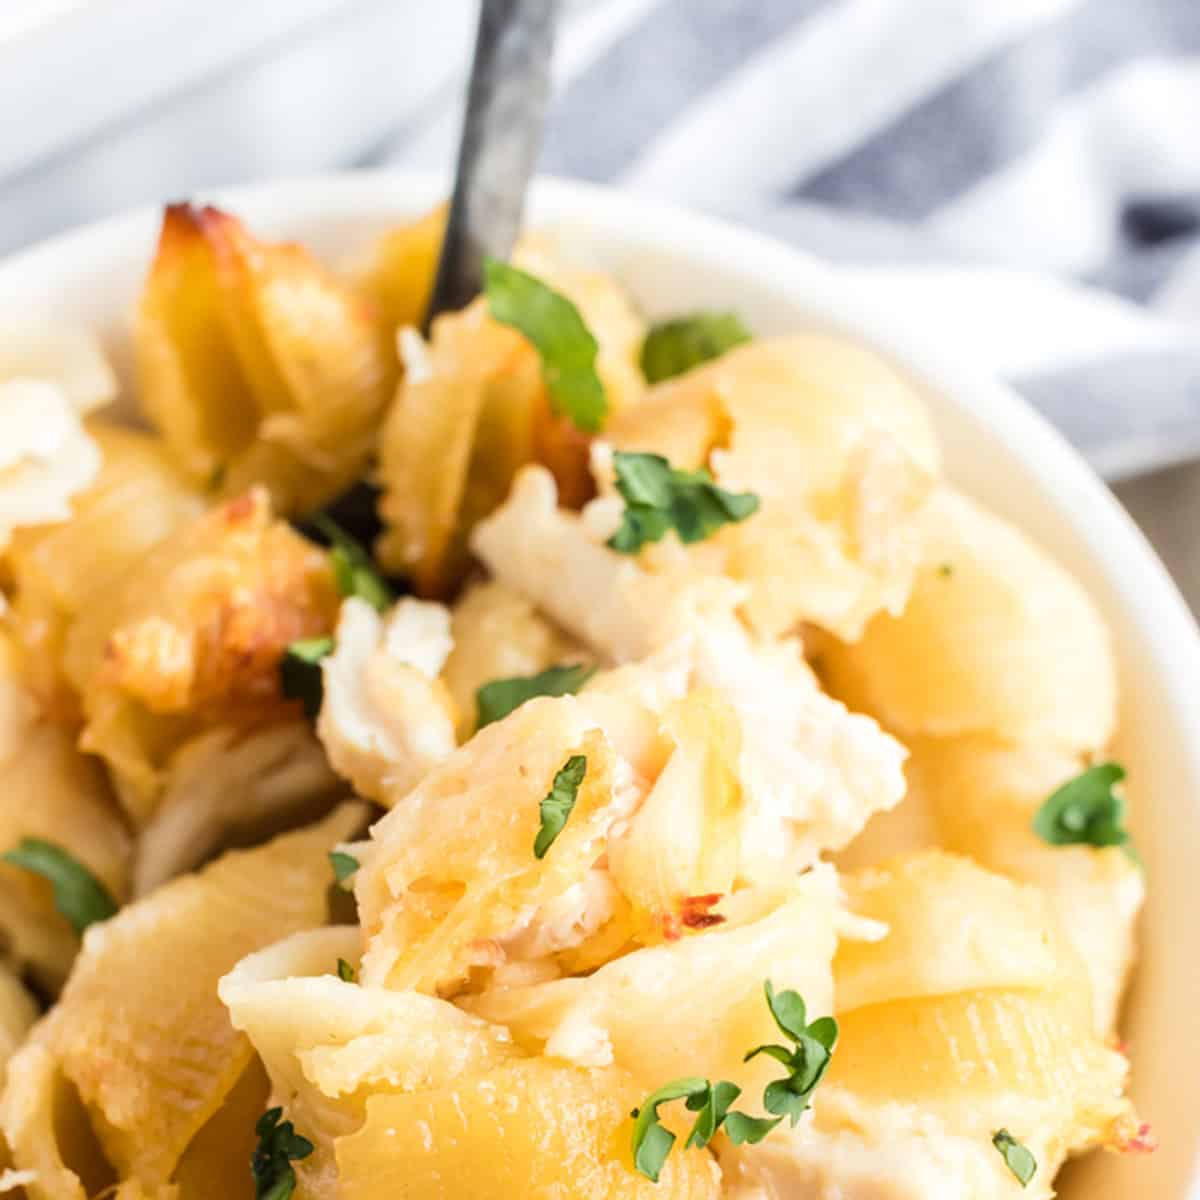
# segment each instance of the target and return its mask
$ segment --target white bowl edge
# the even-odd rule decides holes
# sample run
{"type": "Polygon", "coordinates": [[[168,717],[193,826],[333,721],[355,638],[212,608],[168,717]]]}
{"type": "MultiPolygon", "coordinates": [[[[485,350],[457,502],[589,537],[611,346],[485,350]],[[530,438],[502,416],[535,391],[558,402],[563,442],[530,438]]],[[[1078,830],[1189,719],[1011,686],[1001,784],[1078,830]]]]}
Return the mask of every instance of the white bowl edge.
{"type": "MultiPolygon", "coordinates": [[[[1161,1139],[1160,1150],[1150,1158],[1094,1156],[1071,1173],[1065,1200],[1119,1200],[1138,1193],[1164,1200],[1200,1199],[1196,1168],[1200,1121],[1200,968],[1192,919],[1200,894],[1200,636],[1186,605],[1147,542],[1110,492],[1062,437],[1010,389],[981,375],[937,342],[937,329],[922,327],[920,312],[891,313],[847,289],[834,269],[767,238],[666,205],[590,185],[541,179],[532,196],[528,223],[558,228],[586,249],[586,256],[616,273],[650,314],[714,306],[738,309],[758,333],[780,333],[815,324],[850,333],[883,352],[924,390],[943,440],[949,475],[967,490],[1028,529],[1082,579],[1103,609],[1115,636],[1122,683],[1121,754],[1129,768],[1135,832],[1148,869],[1149,900],[1142,930],[1142,958],[1124,1023],[1134,1060],[1134,1096],[1161,1139]]],[[[89,324],[103,332],[123,362],[123,331],[157,235],[158,210],[147,209],[65,234],[0,262],[0,315],[9,307],[89,324]]],[[[346,258],[389,223],[432,205],[446,193],[441,176],[381,171],[271,182],[203,197],[235,211],[265,236],[302,238],[325,257],[346,258]]]]}

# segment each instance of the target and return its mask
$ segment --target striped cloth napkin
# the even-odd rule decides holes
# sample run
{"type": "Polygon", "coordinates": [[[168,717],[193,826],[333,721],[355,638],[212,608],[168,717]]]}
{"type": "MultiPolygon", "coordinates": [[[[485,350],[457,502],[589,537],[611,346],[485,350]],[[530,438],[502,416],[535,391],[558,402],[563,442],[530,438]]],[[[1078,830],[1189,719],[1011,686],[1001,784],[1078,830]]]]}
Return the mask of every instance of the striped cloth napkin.
{"type": "MultiPolygon", "coordinates": [[[[1200,0],[576,0],[568,9],[558,49],[557,94],[541,162],[547,172],[612,183],[735,218],[834,260],[876,297],[913,311],[982,368],[1005,376],[1044,411],[1109,478],[1119,478],[1200,453],[1200,0]]],[[[406,123],[380,157],[405,164],[445,168],[452,156],[461,112],[461,79],[454,80],[406,123]]]]}

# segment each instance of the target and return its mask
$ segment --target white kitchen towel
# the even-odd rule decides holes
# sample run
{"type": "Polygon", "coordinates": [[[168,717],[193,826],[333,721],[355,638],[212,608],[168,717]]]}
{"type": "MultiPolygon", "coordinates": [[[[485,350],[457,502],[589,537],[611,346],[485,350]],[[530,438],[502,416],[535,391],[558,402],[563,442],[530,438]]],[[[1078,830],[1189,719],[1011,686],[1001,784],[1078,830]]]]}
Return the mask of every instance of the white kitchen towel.
{"type": "MultiPolygon", "coordinates": [[[[873,294],[922,316],[947,342],[1017,385],[1112,479],[1200,453],[1200,0],[578,0],[569,6],[558,49],[557,92],[541,163],[546,172],[618,184],[747,222],[843,264],[873,294]]],[[[461,111],[461,79],[447,83],[372,159],[445,168],[452,159],[461,111]]]]}

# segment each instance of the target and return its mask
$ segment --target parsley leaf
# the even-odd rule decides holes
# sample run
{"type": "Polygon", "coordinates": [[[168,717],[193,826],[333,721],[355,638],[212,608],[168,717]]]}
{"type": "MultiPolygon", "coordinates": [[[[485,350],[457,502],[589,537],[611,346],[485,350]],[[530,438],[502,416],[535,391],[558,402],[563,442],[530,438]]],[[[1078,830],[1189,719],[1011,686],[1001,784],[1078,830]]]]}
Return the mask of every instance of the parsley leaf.
{"type": "Polygon", "coordinates": [[[526,701],[539,696],[557,697],[578,692],[596,671],[594,667],[578,663],[552,667],[534,676],[504,678],[491,681],[478,689],[476,695],[478,729],[504,718],[526,701]]]}
{"type": "Polygon", "coordinates": [[[1126,806],[1124,799],[1113,790],[1125,777],[1125,770],[1114,761],[1091,766],[1053,792],[1034,816],[1032,826],[1034,832],[1050,845],[1123,846],[1130,855],[1135,857],[1128,830],[1124,826],[1126,806]]]}
{"type": "Polygon", "coordinates": [[[702,363],[718,357],[734,347],[751,339],[751,335],[736,314],[729,312],[699,312],[659,323],[651,327],[643,343],[641,353],[641,368],[648,382],[652,384],[681,374],[702,363]]]}
{"type": "Polygon", "coordinates": [[[299,640],[288,645],[280,664],[280,681],[282,693],[287,698],[302,701],[305,716],[311,720],[318,716],[323,699],[323,680],[320,662],[334,650],[335,643],[333,637],[326,636],[299,640]]]}
{"type": "Polygon", "coordinates": [[[328,856],[336,881],[345,891],[350,889],[345,886],[359,868],[359,862],[351,855],[342,851],[330,851],[328,856]]]}
{"type": "Polygon", "coordinates": [[[1034,1155],[1005,1129],[993,1133],[992,1142],[1004,1159],[1006,1164],[1023,1188],[1027,1186],[1036,1173],[1037,1165],[1034,1155]]]}
{"type": "Polygon", "coordinates": [[[484,258],[484,288],[492,318],[521,332],[534,346],[541,358],[542,376],[555,412],[565,414],[581,431],[594,434],[602,428],[608,407],[604,388],[595,366],[599,346],[573,302],[535,277],[495,258],[484,258]]]}
{"type": "Polygon", "coordinates": [[[330,546],[330,560],[339,594],[343,597],[359,597],[380,612],[386,611],[394,601],[392,590],[378,572],[368,551],[325,513],[318,513],[311,518],[311,525],[329,540],[330,546]]]}
{"type": "Polygon", "coordinates": [[[729,1108],[741,1091],[730,1081],[711,1082],[701,1077],[686,1077],[672,1081],[651,1094],[634,1114],[633,1152],[635,1169],[655,1182],[676,1139],[658,1120],[659,1105],[683,1098],[689,1111],[699,1113],[684,1146],[704,1148],[721,1128],[735,1145],[759,1143],[788,1115],[794,1125],[808,1106],[809,1098],[827,1069],[838,1035],[837,1022],[830,1016],[807,1023],[804,1000],[794,991],[775,992],[769,979],[765,984],[767,1004],[780,1030],[795,1043],[795,1050],[779,1045],[763,1045],[745,1054],[744,1062],[764,1053],[789,1067],[789,1076],[766,1085],[763,1103],[773,1117],[753,1117],[729,1108]]]}
{"type": "Polygon", "coordinates": [[[542,859],[563,829],[575,805],[580,787],[586,773],[587,759],[582,755],[572,755],[555,776],[550,791],[540,803],[540,828],[534,843],[534,854],[537,859],[542,859]]]}
{"type": "Polygon", "coordinates": [[[780,1117],[788,1116],[793,1128],[809,1106],[812,1094],[827,1070],[838,1038],[838,1027],[835,1018],[825,1016],[807,1024],[804,1001],[794,990],[776,993],[769,979],[765,984],[767,1004],[778,1027],[794,1044],[794,1049],[774,1044],[760,1045],[746,1054],[745,1062],[763,1053],[781,1063],[789,1071],[786,1077],[771,1082],[765,1089],[763,1103],[768,1112],[780,1117]]]}
{"type": "Polygon", "coordinates": [[[357,978],[355,968],[343,958],[339,957],[337,960],[337,974],[340,980],[350,983],[355,983],[357,978]]]}
{"type": "Polygon", "coordinates": [[[311,1155],[315,1147],[309,1140],[296,1133],[292,1121],[281,1121],[282,1107],[276,1107],[266,1111],[256,1124],[255,1131],[260,1139],[251,1159],[251,1168],[256,1190],[256,1200],[287,1200],[294,1192],[297,1180],[291,1162],[303,1159],[311,1155]]]}
{"type": "Polygon", "coordinates": [[[716,486],[708,470],[684,471],[671,467],[667,459],[659,455],[616,451],[613,456],[617,490],[626,503],[621,526],[607,542],[609,547],[622,553],[635,554],[648,542],[657,542],[673,527],[683,543],[693,543],[706,539],[724,525],[745,520],[759,509],[760,499],[752,493],[732,493],[716,486]]]}
{"type": "Polygon", "coordinates": [[[735,1111],[729,1113],[724,1123],[724,1131],[734,1145],[755,1144],[761,1141],[782,1121],[783,1117],[765,1118],[757,1118],[735,1111]]]}
{"type": "Polygon", "coordinates": [[[658,1122],[659,1105],[684,1098],[688,1110],[698,1114],[685,1143],[685,1148],[705,1148],[722,1127],[735,1144],[758,1143],[778,1124],[781,1118],[754,1118],[729,1108],[742,1092],[738,1086],[728,1081],[711,1082],[700,1077],[687,1077],[670,1082],[650,1095],[634,1115],[636,1120],[633,1138],[634,1165],[639,1172],[657,1183],[663,1165],[675,1142],[675,1135],[658,1122]]]}
{"type": "Polygon", "coordinates": [[[678,1099],[687,1099],[690,1105],[694,1097],[700,1098],[701,1105],[707,1102],[711,1087],[708,1080],[697,1077],[686,1077],[669,1082],[650,1094],[636,1112],[632,1143],[635,1169],[654,1182],[658,1182],[661,1169],[676,1139],[674,1134],[659,1123],[658,1110],[660,1105],[678,1099]]]}
{"type": "Polygon", "coordinates": [[[53,842],[26,836],[12,849],[0,856],[5,861],[45,878],[52,884],[55,907],[81,935],[90,925],[111,918],[118,910],[118,906],[104,885],[85,867],[66,851],[53,842]]]}

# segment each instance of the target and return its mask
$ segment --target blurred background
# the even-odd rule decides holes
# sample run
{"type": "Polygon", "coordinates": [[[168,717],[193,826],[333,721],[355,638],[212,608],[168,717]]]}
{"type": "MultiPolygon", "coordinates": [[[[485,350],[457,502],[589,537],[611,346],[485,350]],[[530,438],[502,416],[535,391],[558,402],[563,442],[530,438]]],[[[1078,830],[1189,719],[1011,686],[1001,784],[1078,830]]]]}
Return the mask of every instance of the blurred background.
{"type": "MultiPolygon", "coordinates": [[[[1195,605],[1200,599],[1200,468],[1200,203],[1200,0],[564,0],[555,74],[556,95],[541,162],[545,171],[625,186],[739,219],[835,261],[882,301],[905,307],[985,369],[1002,374],[1044,410],[1110,480],[1168,560],[1195,605]]],[[[251,179],[391,163],[451,170],[477,10],[473,0],[0,0],[0,254],[129,206],[188,196],[251,179]]]]}

